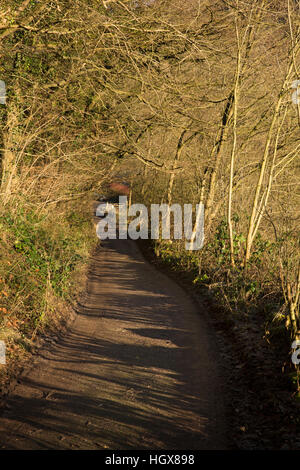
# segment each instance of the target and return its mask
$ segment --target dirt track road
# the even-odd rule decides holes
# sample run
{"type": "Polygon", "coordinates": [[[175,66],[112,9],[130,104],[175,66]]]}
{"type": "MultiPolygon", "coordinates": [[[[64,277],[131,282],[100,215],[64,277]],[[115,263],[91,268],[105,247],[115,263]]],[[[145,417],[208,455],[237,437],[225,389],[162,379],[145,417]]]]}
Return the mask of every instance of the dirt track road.
{"type": "Polygon", "coordinates": [[[49,347],[43,347],[33,368],[22,377],[10,395],[0,417],[0,449],[104,449],[121,450],[132,449],[179,450],[226,449],[225,428],[222,403],[222,383],[218,376],[212,340],[199,310],[180,287],[144,260],[135,242],[128,240],[103,241],[91,262],[87,293],[68,332],[49,347]]]}

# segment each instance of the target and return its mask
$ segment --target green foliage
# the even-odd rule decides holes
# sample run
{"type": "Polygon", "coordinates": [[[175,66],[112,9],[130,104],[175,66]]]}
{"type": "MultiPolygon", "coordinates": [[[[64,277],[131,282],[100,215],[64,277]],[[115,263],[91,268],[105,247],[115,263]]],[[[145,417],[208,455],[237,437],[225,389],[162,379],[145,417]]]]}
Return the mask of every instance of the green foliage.
{"type": "Polygon", "coordinates": [[[267,253],[271,254],[274,249],[276,245],[275,243],[272,243],[268,240],[264,240],[260,232],[259,234],[259,231],[256,237],[253,249],[252,254],[249,261],[250,264],[261,265],[264,258],[267,253]]]}
{"type": "Polygon", "coordinates": [[[51,291],[53,295],[65,299],[72,299],[71,283],[72,275],[79,265],[87,260],[88,250],[92,243],[91,226],[84,215],[73,212],[66,217],[66,221],[61,220],[56,225],[51,215],[41,215],[34,211],[19,210],[18,213],[6,213],[0,216],[0,226],[8,241],[7,251],[3,253],[0,274],[5,281],[10,294],[6,304],[6,310],[11,311],[15,310],[18,300],[22,302],[18,309],[17,316],[23,323],[22,329],[29,332],[32,327],[36,327],[45,317],[45,312],[48,308],[47,301],[47,294],[51,291]]]}
{"type": "MultiPolygon", "coordinates": [[[[216,262],[220,265],[227,265],[230,260],[230,250],[228,230],[228,224],[226,219],[221,220],[216,229],[212,241],[208,245],[208,247],[211,251],[216,259],[216,262]]],[[[237,262],[241,260],[242,255],[246,240],[245,235],[234,230],[233,232],[233,236],[234,256],[237,262]]],[[[233,222],[237,224],[239,220],[238,215],[234,214],[233,218],[233,222]]]]}

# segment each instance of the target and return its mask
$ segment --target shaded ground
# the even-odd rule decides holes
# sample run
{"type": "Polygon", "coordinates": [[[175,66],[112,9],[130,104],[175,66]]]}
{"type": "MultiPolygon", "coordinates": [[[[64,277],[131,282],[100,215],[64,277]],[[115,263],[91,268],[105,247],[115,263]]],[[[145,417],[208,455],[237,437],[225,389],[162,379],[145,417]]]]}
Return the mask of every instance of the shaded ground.
{"type": "Polygon", "coordinates": [[[222,365],[222,374],[224,381],[222,388],[223,397],[225,401],[226,417],[231,448],[237,450],[300,450],[300,401],[295,394],[295,387],[292,387],[290,372],[294,372],[290,358],[289,344],[283,344],[282,331],[279,337],[271,343],[265,339],[264,316],[255,314],[246,317],[243,311],[234,316],[224,307],[223,303],[204,286],[194,285],[194,274],[178,267],[174,268],[154,255],[153,246],[146,241],[139,240],[139,246],[146,259],[171,278],[180,283],[187,293],[197,304],[209,328],[213,333],[213,341],[218,352],[218,357],[222,365]]]}
{"type": "Polygon", "coordinates": [[[68,332],[60,339],[47,347],[43,347],[33,367],[20,380],[8,397],[0,418],[0,448],[5,449],[111,449],[115,450],[134,449],[227,449],[224,413],[222,402],[222,382],[219,376],[214,347],[199,309],[180,287],[144,259],[135,243],[129,240],[103,242],[94,255],[90,268],[86,295],[68,332]]]}

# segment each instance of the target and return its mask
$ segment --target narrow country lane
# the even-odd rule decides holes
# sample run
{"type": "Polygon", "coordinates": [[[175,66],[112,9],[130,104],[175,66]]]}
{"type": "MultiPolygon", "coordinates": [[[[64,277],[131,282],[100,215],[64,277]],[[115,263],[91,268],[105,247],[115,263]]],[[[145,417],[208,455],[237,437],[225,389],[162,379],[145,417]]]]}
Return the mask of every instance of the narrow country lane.
{"type": "Polygon", "coordinates": [[[33,368],[23,376],[9,396],[0,417],[0,449],[86,449],[139,450],[144,449],[203,450],[226,449],[226,430],[222,400],[222,383],[218,373],[213,341],[199,310],[180,287],[144,259],[135,242],[128,240],[103,241],[91,261],[86,295],[68,332],[49,347],[43,347],[33,368]]]}

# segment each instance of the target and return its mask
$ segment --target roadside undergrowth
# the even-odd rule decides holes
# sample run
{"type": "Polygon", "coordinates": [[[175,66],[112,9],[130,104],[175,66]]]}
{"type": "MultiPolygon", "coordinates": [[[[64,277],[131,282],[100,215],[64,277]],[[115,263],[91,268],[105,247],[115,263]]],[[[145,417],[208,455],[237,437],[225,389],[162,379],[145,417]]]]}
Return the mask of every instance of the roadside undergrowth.
{"type": "Polygon", "coordinates": [[[157,240],[151,243],[152,251],[168,269],[186,278],[191,286],[208,296],[218,311],[220,321],[229,327],[237,327],[242,330],[256,330],[256,347],[260,344],[262,348],[271,352],[277,359],[274,368],[282,371],[282,379],[286,384],[292,396],[299,401],[300,397],[298,375],[299,371],[291,361],[292,351],[291,347],[292,337],[287,325],[288,319],[288,307],[280,286],[280,278],[273,261],[273,254],[278,248],[275,243],[271,243],[258,236],[253,255],[246,270],[237,263],[233,269],[229,262],[229,250],[226,251],[227,240],[222,239],[217,229],[215,238],[207,242],[201,251],[185,251],[182,241],[157,240]]]}
{"type": "Polygon", "coordinates": [[[52,330],[59,330],[84,287],[84,275],[89,255],[96,241],[90,215],[90,201],[80,204],[68,203],[51,210],[40,210],[21,204],[4,207],[0,213],[1,239],[0,260],[0,340],[4,341],[6,348],[6,365],[0,365],[0,389],[4,390],[12,375],[17,374],[23,362],[30,357],[37,337],[52,330]]]}

